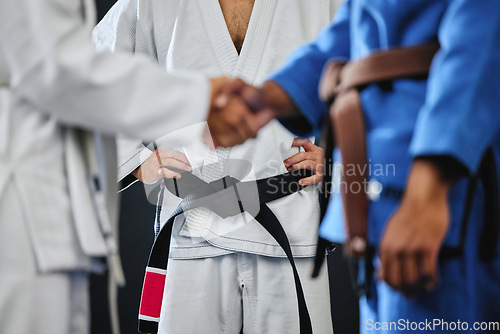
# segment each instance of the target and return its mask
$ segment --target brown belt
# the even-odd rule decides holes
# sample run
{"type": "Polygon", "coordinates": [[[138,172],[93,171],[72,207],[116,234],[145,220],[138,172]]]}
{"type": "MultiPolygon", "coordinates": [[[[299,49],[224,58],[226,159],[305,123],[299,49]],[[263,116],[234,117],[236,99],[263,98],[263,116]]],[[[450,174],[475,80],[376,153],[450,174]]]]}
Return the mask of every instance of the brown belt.
{"type": "MultiPolygon", "coordinates": [[[[346,249],[347,253],[352,255],[361,256],[365,255],[367,244],[367,213],[369,201],[364,189],[367,184],[367,160],[366,143],[363,112],[359,94],[360,89],[369,84],[390,81],[396,79],[425,77],[428,73],[434,56],[439,48],[437,43],[407,48],[401,48],[377,52],[363,59],[350,63],[335,61],[331,61],[327,66],[323,74],[320,85],[320,96],[330,107],[330,119],[328,139],[333,141],[334,145],[327,145],[333,149],[335,145],[340,148],[344,173],[340,189],[342,197],[347,236],[346,249]],[[350,170],[354,169],[355,173],[345,173],[346,167],[350,170]]],[[[325,157],[330,158],[333,152],[325,152],[325,157]]],[[[330,182],[329,178],[324,177],[326,182],[330,182]]]]}

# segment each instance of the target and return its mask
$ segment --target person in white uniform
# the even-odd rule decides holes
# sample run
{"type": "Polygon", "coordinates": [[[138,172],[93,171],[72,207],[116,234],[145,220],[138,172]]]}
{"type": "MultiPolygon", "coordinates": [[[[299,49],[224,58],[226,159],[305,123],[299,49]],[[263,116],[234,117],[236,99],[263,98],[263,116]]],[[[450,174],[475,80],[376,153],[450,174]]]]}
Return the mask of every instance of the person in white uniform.
{"type": "MultiPolygon", "coordinates": [[[[317,35],[331,20],[337,1],[327,0],[310,1],[296,0],[207,0],[189,1],[167,0],[119,0],[94,30],[94,41],[98,49],[146,54],[167,71],[196,70],[211,76],[237,77],[259,85],[297,47],[317,35]]],[[[207,209],[197,209],[175,220],[159,327],[159,333],[271,333],[299,333],[298,312],[292,271],[283,251],[274,239],[252,217],[247,221],[241,216],[223,219],[207,209]]],[[[185,147],[178,148],[183,154],[161,146],[161,138],[157,142],[158,148],[144,146],[142,142],[125,139],[119,140],[119,180],[139,179],[146,184],[158,182],[163,177],[182,177],[169,166],[191,171],[207,182],[229,175],[239,179],[260,179],[302,168],[316,169],[323,161],[322,150],[306,139],[297,139],[277,122],[273,121],[262,130],[255,139],[230,149],[217,149],[216,154],[185,147]],[[252,171],[236,167],[234,163],[241,160],[248,161],[252,171]]],[[[316,280],[311,278],[314,255],[316,248],[319,209],[317,188],[310,186],[301,191],[268,204],[287,233],[304,288],[314,333],[332,333],[328,273],[324,269],[316,280]]],[[[166,190],[160,197],[161,214],[157,218],[157,223],[164,223],[181,200],[166,190]]],[[[302,180],[304,185],[311,185],[321,180],[318,174],[302,180]]],[[[188,112],[179,108],[180,113],[188,112]]]]}
{"type": "MultiPolygon", "coordinates": [[[[86,334],[89,330],[87,275],[90,270],[99,270],[98,257],[108,257],[113,269],[110,276],[118,281],[122,280],[113,229],[116,219],[116,160],[113,134],[121,132],[141,138],[154,138],[181,127],[206,120],[208,112],[211,88],[209,80],[202,74],[166,74],[146,57],[105,53],[97,54],[91,42],[91,31],[94,26],[95,8],[92,0],[20,0],[0,2],[0,147],[0,333],[43,334],[86,334]],[[92,134],[91,130],[100,131],[103,135],[92,134]]],[[[215,92],[219,81],[213,80],[215,92]]]]}

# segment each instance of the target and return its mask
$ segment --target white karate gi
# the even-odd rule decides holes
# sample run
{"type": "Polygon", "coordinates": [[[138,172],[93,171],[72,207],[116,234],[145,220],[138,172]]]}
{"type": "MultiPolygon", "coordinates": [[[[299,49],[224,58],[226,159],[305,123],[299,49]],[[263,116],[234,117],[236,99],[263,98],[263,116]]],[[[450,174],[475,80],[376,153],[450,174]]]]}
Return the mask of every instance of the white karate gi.
{"type": "MultiPolygon", "coordinates": [[[[189,213],[186,220],[180,216],[175,222],[160,328],[160,333],[237,333],[244,326],[244,333],[298,333],[298,315],[295,291],[291,269],[282,249],[260,224],[251,218],[239,216],[223,219],[205,209],[197,209],[196,213],[189,213]]],[[[218,0],[197,0],[189,1],[167,0],[119,0],[94,31],[94,40],[98,49],[126,51],[149,55],[166,71],[183,70],[197,70],[211,76],[239,77],[252,84],[261,84],[270,73],[285,61],[287,55],[300,45],[313,38],[330,22],[337,0],[256,0],[241,53],[237,53],[228,31],[218,0]]],[[[319,210],[318,195],[313,186],[269,204],[286,231],[298,266],[316,333],[332,333],[327,271],[323,270],[318,280],[311,280],[312,257],[315,253],[319,210]]],[[[274,120],[258,133],[258,137],[232,149],[219,150],[218,156],[248,161],[252,167],[251,172],[231,168],[219,172],[221,178],[230,169],[230,175],[240,179],[259,179],[287,172],[283,160],[299,152],[298,148],[291,147],[294,136],[274,120]]],[[[119,142],[119,179],[125,178],[153,153],[140,142],[124,140],[119,142]]],[[[205,166],[200,176],[207,182],[217,178],[204,171],[213,160],[210,152],[201,152],[189,147],[182,147],[194,169],[205,166]]],[[[167,191],[162,204],[161,221],[165,222],[181,200],[167,191]]]]}
{"type": "Polygon", "coordinates": [[[101,180],[106,192],[109,219],[113,226],[116,219],[116,168],[115,143],[110,134],[121,132],[142,138],[155,137],[206,118],[210,89],[208,80],[200,75],[170,75],[163,73],[145,57],[108,53],[96,54],[91,41],[91,30],[94,25],[95,10],[92,0],[19,0],[0,2],[0,132],[0,333],[51,334],[88,333],[88,303],[86,273],[94,268],[94,257],[108,255],[109,251],[99,225],[88,186],[85,162],[91,155],[85,155],[81,139],[90,137],[87,129],[98,130],[108,135],[99,137],[100,147],[101,180]],[[177,110],[187,110],[182,115],[177,110]]]}

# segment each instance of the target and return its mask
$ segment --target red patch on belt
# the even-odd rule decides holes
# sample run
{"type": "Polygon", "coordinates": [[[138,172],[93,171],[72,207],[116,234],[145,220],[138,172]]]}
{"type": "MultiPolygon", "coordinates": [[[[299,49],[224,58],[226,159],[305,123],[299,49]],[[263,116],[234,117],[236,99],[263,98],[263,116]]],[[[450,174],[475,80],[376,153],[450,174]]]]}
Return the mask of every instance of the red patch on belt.
{"type": "Polygon", "coordinates": [[[140,309],[139,311],[140,315],[156,318],[160,317],[161,308],[166,275],[150,272],[146,272],[142,292],[140,309]]]}

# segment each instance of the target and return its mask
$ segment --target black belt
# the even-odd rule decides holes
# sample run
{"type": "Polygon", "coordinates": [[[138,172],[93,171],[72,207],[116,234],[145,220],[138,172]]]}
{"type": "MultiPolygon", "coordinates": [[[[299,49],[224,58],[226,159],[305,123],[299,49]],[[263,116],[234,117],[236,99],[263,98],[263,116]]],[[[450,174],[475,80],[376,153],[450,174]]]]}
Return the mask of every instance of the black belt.
{"type": "Polygon", "coordinates": [[[300,334],[312,334],[312,326],[299,275],[295,265],[289,241],[282,225],[266,203],[282,198],[297,192],[304,188],[298,184],[299,179],[313,175],[311,171],[305,170],[300,170],[250,182],[242,182],[232,177],[227,176],[215,181],[208,183],[189,173],[183,173],[181,180],[169,179],[164,179],[165,188],[183,200],[172,214],[159,233],[153,245],[148,262],[143,286],[139,316],[139,333],[157,333],[169,254],[173,223],[176,217],[190,210],[201,207],[206,207],[221,217],[225,218],[239,214],[245,211],[251,214],[273,237],[283,249],[291,265],[293,272],[298,302],[300,334]],[[228,201],[232,201],[238,205],[227,205],[228,201]]]}

